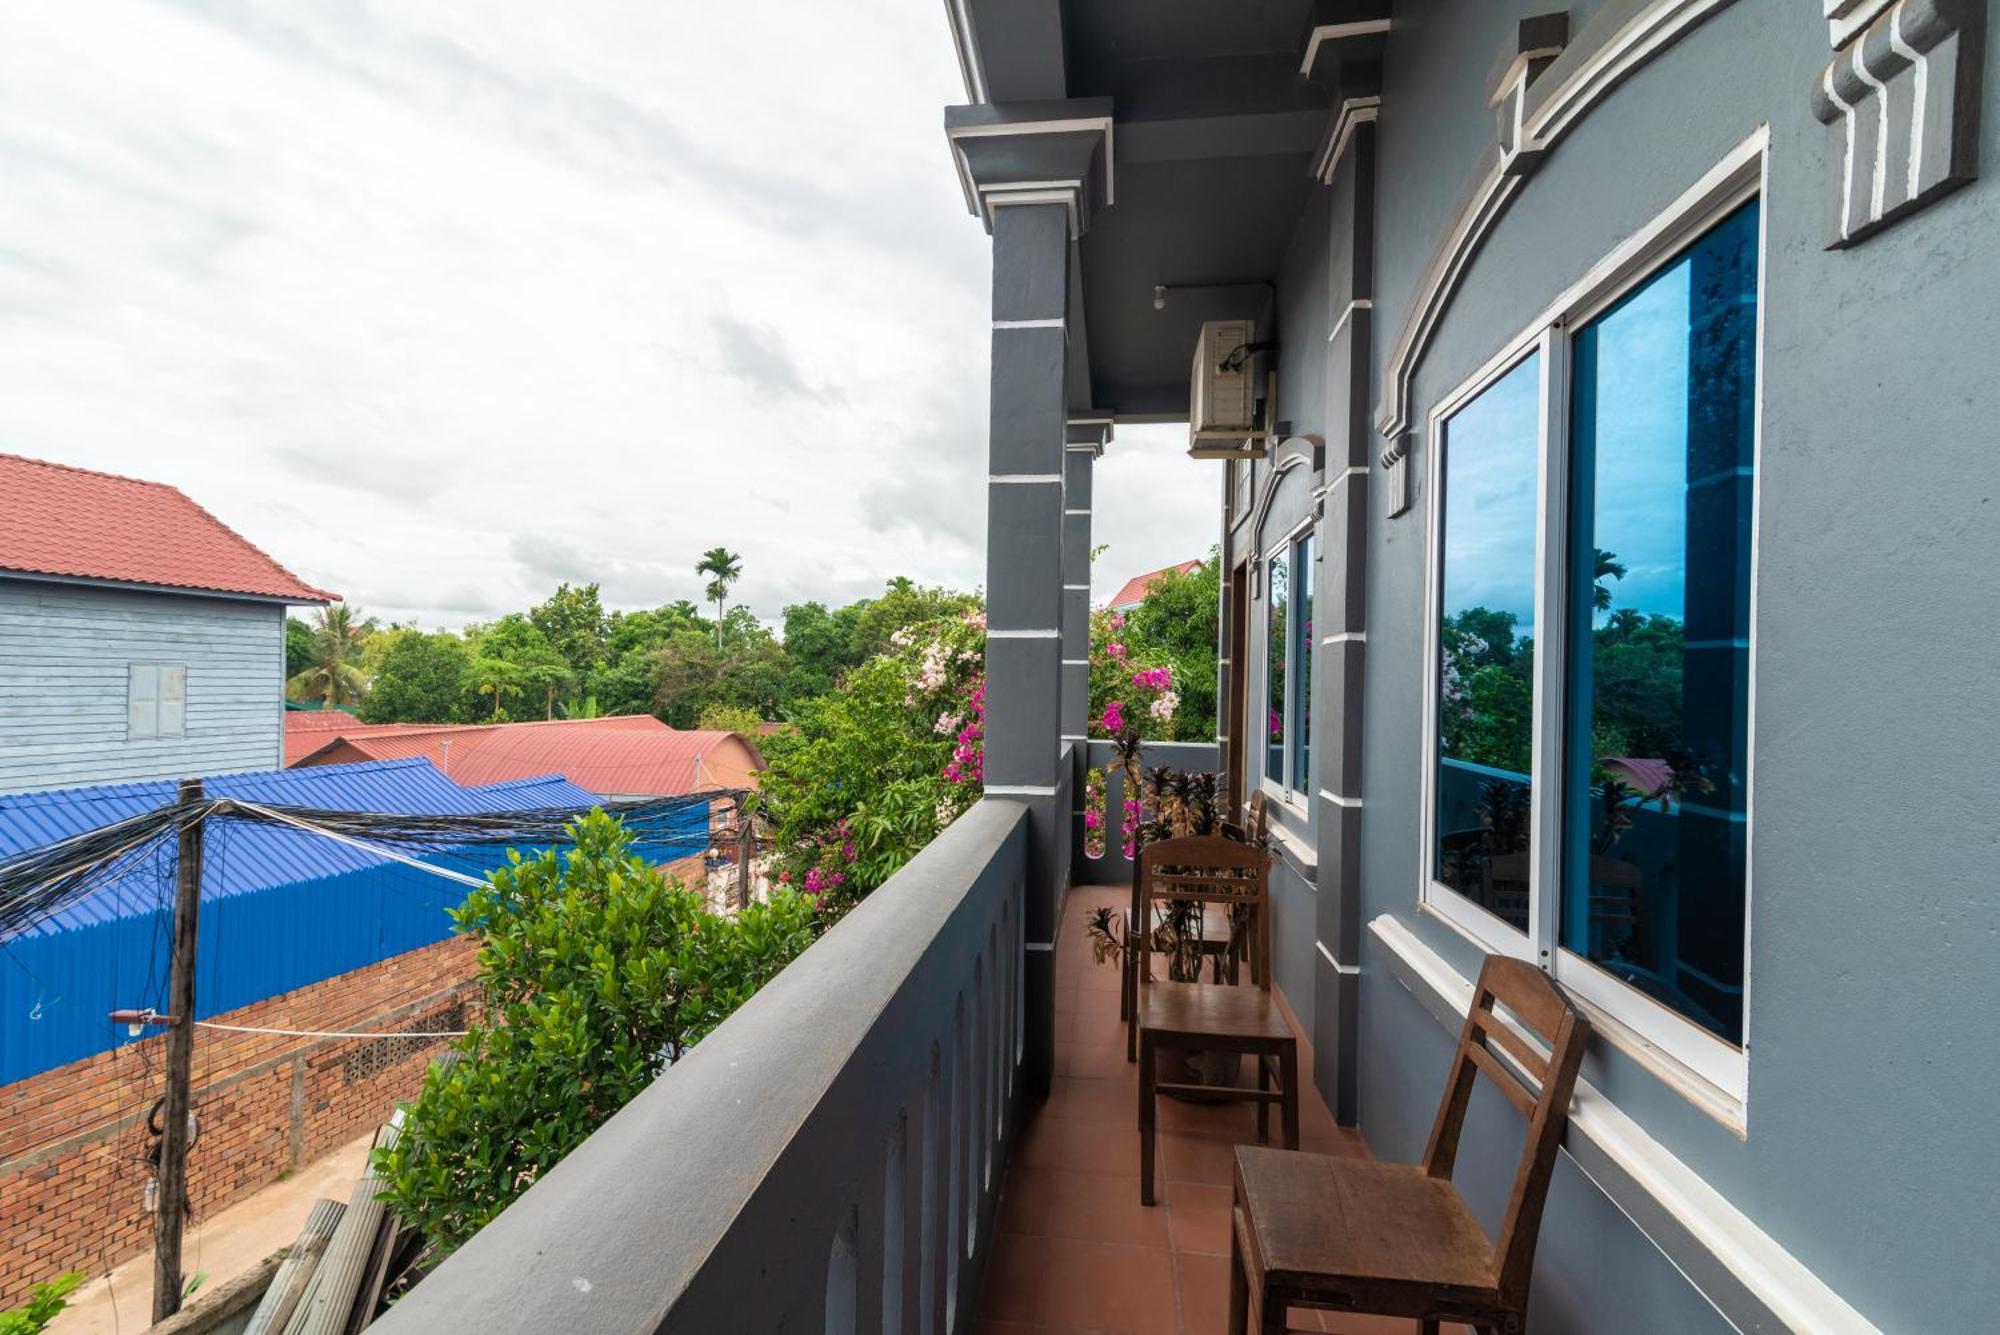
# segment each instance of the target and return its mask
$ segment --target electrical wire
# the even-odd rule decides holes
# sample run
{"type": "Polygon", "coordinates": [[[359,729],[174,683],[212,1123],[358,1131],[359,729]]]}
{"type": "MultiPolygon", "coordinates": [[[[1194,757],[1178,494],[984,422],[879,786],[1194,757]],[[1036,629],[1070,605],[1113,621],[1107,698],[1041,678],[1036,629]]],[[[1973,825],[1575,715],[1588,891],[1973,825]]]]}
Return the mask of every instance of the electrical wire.
{"type": "Polygon", "coordinates": [[[268,1027],[244,1026],[208,1021],[195,1021],[195,1027],[237,1033],[323,1039],[432,1039],[462,1037],[468,1034],[469,1030],[439,1031],[339,1031],[304,1030],[268,1027]]]}

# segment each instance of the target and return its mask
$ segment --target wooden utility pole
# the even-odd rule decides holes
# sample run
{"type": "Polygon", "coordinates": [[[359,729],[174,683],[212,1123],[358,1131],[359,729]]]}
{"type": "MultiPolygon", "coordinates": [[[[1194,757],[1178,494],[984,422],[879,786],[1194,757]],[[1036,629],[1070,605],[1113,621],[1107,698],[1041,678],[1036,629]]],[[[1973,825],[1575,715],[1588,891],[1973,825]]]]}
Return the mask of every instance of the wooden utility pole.
{"type": "Polygon", "coordinates": [[[740,796],[735,799],[738,830],[737,865],[737,900],[739,909],[748,907],[752,899],[753,877],[752,864],[756,850],[756,837],[753,818],[746,808],[744,799],[740,796]]]}
{"type": "Polygon", "coordinates": [[[159,1324],[179,1311],[183,1285],[181,1261],[187,1199],[186,1161],[191,1104],[191,1076],[195,1007],[195,962],[203,861],[203,822],[194,815],[204,795],[200,779],[182,779],[177,796],[183,815],[179,830],[176,887],[169,973],[169,1012],[174,1019],[165,1037],[165,1090],[158,1166],[153,1303],[152,1320],[159,1324]]]}

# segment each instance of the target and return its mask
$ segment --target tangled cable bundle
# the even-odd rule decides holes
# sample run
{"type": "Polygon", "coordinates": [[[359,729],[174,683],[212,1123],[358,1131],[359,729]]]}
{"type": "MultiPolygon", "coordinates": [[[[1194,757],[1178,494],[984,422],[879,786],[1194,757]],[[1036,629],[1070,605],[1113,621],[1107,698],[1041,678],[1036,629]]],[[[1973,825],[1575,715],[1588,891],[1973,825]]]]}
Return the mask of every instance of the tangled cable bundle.
{"type": "MultiPolygon", "coordinates": [[[[130,872],[135,863],[188,826],[211,820],[258,822],[304,830],[465,883],[479,884],[479,878],[416,860],[414,855],[482,845],[548,845],[568,842],[567,826],[585,809],[564,807],[463,814],[412,814],[332,810],[258,803],[227,797],[206,797],[189,802],[174,802],[0,861],[0,943],[130,872]]],[[[725,800],[740,802],[747,790],[731,789],[662,798],[609,800],[594,805],[624,822],[642,848],[651,836],[664,838],[673,819],[691,808],[725,800]]]]}

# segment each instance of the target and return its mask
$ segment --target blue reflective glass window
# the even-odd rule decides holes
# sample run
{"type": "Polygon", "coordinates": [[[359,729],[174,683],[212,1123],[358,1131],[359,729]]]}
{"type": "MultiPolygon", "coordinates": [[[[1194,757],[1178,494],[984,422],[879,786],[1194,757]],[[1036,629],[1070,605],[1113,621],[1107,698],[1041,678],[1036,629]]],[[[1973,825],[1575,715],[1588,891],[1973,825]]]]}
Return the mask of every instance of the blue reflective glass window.
{"type": "Polygon", "coordinates": [[[1267,675],[1265,777],[1281,786],[1285,782],[1287,680],[1290,643],[1287,633],[1290,617],[1291,582],[1289,550],[1272,556],[1267,565],[1265,594],[1267,675]]]}
{"type": "Polygon", "coordinates": [[[1541,452],[1540,353],[1529,356],[1443,423],[1440,460],[1437,751],[1433,776],[1433,878],[1520,929],[1527,928],[1533,710],[1538,462],[1541,452]]]}
{"type": "Polygon", "coordinates": [[[1310,791],[1313,642],[1313,603],[1315,560],[1313,537],[1309,534],[1297,540],[1292,547],[1293,686],[1290,729],[1293,742],[1290,785],[1295,791],[1310,791]]]}
{"type": "Polygon", "coordinates": [[[1576,331],[1571,344],[1570,501],[1561,944],[1731,1042],[1741,1042],[1745,931],[1749,658],[1758,210],[1754,201],[1737,210],[1617,304],[1576,331]]]}

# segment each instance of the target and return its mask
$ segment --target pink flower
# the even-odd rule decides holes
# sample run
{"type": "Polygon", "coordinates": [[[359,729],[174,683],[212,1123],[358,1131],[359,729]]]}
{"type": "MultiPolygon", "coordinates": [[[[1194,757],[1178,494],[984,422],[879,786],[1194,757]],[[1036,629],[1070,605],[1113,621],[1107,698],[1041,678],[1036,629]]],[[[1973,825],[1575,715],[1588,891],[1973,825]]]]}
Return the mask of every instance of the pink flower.
{"type": "Polygon", "coordinates": [[[1102,714],[1102,725],[1107,732],[1115,735],[1123,732],[1125,727],[1122,703],[1116,700],[1107,703],[1102,714]]]}
{"type": "Polygon", "coordinates": [[[1084,821],[1087,829],[1096,830],[1103,826],[1104,820],[1102,812],[1091,808],[1084,813],[1084,821]]]}
{"type": "Polygon", "coordinates": [[[1122,662],[1126,657],[1129,651],[1122,642],[1112,641],[1107,645],[1106,650],[1109,657],[1116,661],[1122,662]]]}

